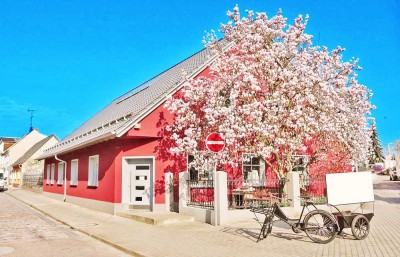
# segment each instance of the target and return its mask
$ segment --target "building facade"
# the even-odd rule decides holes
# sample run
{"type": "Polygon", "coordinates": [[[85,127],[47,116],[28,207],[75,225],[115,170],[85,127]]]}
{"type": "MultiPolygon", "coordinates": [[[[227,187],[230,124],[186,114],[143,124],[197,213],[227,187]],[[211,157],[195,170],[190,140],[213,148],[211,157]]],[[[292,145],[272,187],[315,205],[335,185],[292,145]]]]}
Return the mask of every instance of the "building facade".
{"type": "Polygon", "coordinates": [[[20,139],[1,154],[2,158],[2,166],[5,171],[5,175],[7,179],[10,184],[18,182],[21,178],[19,173],[13,173],[13,164],[20,158],[34,145],[46,137],[44,134],[39,133],[37,129],[34,129],[26,135],[20,139]]]}
{"type": "Polygon", "coordinates": [[[165,184],[164,173],[171,172],[177,174],[186,168],[186,158],[176,158],[169,153],[170,146],[165,126],[172,123],[172,116],[163,106],[167,98],[180,90],[187,79],[194,78],[198,76],[207,76],[208,72],[207,67],[217,57],[206,48],[118,98],[53,147],[45,151],[40,158],[45,160],[43,187],[44,194],[51,197],[94,209],[114,214],[125,209],[134,208],[143,208],[155,211],[168,211],[170,207],[165,205],[165,184]]]}
{"type": "MultiPolygon", "coordinates": [[[[11,182],[14,186],[18,186],[24,184],[24,177],[29,176],[36,177],[36,179],[43,177],[44,164],[44,160],[36,160],[36,158],[44,152],[44,150],[49,148],[55,145],[59,140],[55,135],[51,135],[41,140],[28,149],[21,157],[11,164],[12,168],[11,177],[11,182]]],[[[35,185],[41,184],[38,180],[35,185]]]]}

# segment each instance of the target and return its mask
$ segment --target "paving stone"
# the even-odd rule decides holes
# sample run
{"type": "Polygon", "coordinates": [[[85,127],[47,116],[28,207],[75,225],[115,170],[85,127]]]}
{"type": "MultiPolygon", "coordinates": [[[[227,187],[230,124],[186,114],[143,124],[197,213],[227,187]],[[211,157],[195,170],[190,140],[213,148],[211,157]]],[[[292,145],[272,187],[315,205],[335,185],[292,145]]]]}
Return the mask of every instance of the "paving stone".
{"type": "MultiPolygon", "coordinates": [[[[157,257],[178,256],[272,256],[276,257],[283,256],[361,256],[400,256],[398,240],[400,236],[400,221],[399,217],[400,209],[400,182],[389,181],[388,176],[378,176],[374,175],[376,200],[374,207],[375,216],[371,219],[371,230],[367,238],[363,240],[355,240],[350,229],[344,229],[344,235],[339,236],[329,244],[318,244],[311,241],[304,233],[294,234],[289,226],[278,223],[273,227],[272,234],[257,244],[256,242],[260,228],[259,224],[253,220],[231,223],[227,225],[217,227],[196,222],[154,226],[115,216],[87,209],[48,198],[40,194],[20,190],[10,191],[9,194],[31,205],[52,217],[74,228],[133,255],[137,255],[157,257]]],[[[51,227],[49,233],[39,232],[35,235],[23,235],[22,229],[21,236],[52,236],[51,227]]],[[[26,224],[30,231],[35,231],[35,227],[30,227],[26,224]]]]}

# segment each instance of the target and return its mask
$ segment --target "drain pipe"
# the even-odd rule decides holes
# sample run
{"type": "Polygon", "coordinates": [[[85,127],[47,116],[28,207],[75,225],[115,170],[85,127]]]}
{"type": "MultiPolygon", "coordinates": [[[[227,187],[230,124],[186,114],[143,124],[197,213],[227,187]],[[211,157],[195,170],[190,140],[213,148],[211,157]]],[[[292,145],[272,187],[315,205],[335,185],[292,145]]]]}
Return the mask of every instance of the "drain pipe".
{"type": "Polygon", "coordinates": [[[63,201],[66,202],[66,186],[67,182],[66,182],[67,166],[67,162],[58,158],[56,153],[55,156],[54,156],[57,161],[63,162],[65,167],[64,170],[64,194],[63,201]]]}

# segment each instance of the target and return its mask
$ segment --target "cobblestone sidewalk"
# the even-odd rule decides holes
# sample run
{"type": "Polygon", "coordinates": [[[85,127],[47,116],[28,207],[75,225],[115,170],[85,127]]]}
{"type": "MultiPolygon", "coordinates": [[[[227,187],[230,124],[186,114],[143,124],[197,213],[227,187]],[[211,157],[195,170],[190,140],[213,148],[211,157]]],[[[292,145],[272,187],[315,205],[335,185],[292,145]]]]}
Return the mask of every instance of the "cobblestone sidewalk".
{"type": "Polygon", "coordinates": [[[252,220],[216,227],[198,222],[175,225],[153,226],[118,217],[50,199],[40,194],[19,190],[8,193],[71,227],[135,256],[150,256],[154,257],[179,256],[264,256],[308,256],[400,256],[399,244],[400,232],[400,200],[400,181],[389,181],[388,177],[375,176],[375,200],[374,211],[375,215],[372,219],[370,233],[365,240],[355,240],[349,228],[344,230],[344,235],[339,236],[330,243],[325,245],[314,243],[303,233],[295,234],[285,223],[277,222],[268,238],[256,244],[256,242],[260,227],[256,221],[252,220]]]}

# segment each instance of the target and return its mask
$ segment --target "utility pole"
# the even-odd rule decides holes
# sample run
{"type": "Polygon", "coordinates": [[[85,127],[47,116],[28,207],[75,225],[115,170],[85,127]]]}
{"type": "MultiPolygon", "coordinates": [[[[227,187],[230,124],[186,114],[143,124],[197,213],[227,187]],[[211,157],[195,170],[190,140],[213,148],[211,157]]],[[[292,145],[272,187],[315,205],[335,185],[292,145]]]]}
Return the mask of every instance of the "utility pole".
{"type": "Polygon", "coordinates": [[[29,134],[32,130],[33,132],[33,124],[32,123],[33,119],[34,115],[33,117],[33,112],[34,112],[37,110],[29,109],[26,111],[30,112],[30,125],[29,134]]]}

